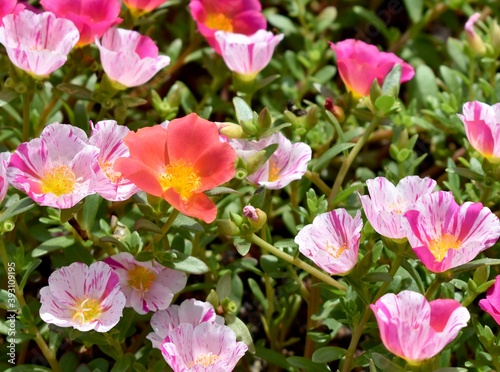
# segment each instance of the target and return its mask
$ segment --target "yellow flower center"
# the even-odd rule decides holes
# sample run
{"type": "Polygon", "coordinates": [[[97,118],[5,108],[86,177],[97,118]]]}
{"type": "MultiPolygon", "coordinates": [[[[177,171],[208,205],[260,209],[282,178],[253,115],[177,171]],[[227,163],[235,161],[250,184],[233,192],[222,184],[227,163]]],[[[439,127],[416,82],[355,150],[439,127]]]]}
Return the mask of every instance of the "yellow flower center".
{"type": "Polygon", "coordinates": [[[52,193],[58,196],[71,193],[75,187],[75,175],[68,166],[62,165],[53,168],[50,172],[46,173],[44,178],[42,180],[42,186],[41,188],[43,193],[52,193]]]}
{"type": "Polygon", "coordinates": [[[401,203],[397,202],[398,203],[393,203],[388,206],[388,211],[393,212],[397,214],[403,214],[403,207],[401,203]]]}
{"type": "Polygon", "coordinates": [[[195,361],[190,363],[189,368],[192,368],[194,365],[201,366],[205,368],[209,367],[216,363],[220,358],[219,356],[211,353],[207,353],[209,354],[202,354],[197,357],[195,361]]]}
{"type": "Polygon", "coordinates": [[[445,257],[449,249],[455,249],[455,250],[459,249],[461,245],[461,241],[458,240],[457,237],[449,234],[445,234],[432,240],[429,245],[429,249],[436,259],[437,262],[441,262],[445,257]]]}
{"type": "Polygon", "coordinates": [[[74,321],[79,321],[81,325],[85,324],[90,323],[99,318],[101,314],[101,309],[99,301],[95,299],[86,297],[82,297],[76,301],[75,305],[70,308],[73,312],[72,319],[74,321]]]}
{"type": "Polygon", "coordinates": [[[128,272],[128,281],[129,285],[135,289],[141,291],[139,292],[147,293],[149,290],[156,277],[154,272],[147,268],[141,266],[137,266],[128,272]]]}
{"type": "Polygon", "coordinates": [[[335,246],[330,245],[329,241],[327,239],[326,244],[325,251],[334,258],[336,259],[342,255],[343,253],[347,248],[347,247],[345,244],[337,248],[333,247],[335,246]]]}
{"type": "Polygon", "coordinates": [[[182,160],[180,160],[175,163],[171,163],[165,167],[165,172],[160,177],[159,181],[164,192],[165,191],[172,187],[180,196],[183,201],[188,200],[194,192],[196,192],[201,186],[201,180],[197,172],[192,165],[188,164],[182,160]]]}
{"type": "Polygon", "coordinates": [[[117,184],[122,178],[122,173],[118,172],[113,169],[113,162],[107,161],[99,161],[99,165],[101,169],[110,182],[117,184]]]}
{"type": "Polygon", "coordinates": [[[271,160],[270,159],[269,163],[268,182],[274,182],[280,179],[279,174],[281,170],[280,170],[275,161],[271,160]]]}
{"type": "Polygon", "coordinates": [[[232,20],[228,18],[223,14],[221,13],[217,13],[219,14],[209,14],[207,17],[205,24],[208,27],[212,29],[220,30],[229,32],[233,32],[233,29],[232,20]]]}

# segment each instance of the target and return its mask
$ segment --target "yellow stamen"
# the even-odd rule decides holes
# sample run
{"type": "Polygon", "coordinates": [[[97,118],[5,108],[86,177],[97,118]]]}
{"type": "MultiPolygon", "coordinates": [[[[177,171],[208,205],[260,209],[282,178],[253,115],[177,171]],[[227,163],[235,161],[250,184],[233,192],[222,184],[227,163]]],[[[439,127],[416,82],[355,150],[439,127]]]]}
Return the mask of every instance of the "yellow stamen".
{"type": "Polygon", "coordinates": [[[280,170],[275,161],[271,160],[270,159],[269,163],[268,182],[274,182],[280,179],[279,174],[281,170],[280,170]]]}
{"type": "Polygon", "coordinates": [[[155,273],[151,270],[142,266],[138,266],[128,272],[128,281],[129,285],[143,293],[147,293],[149,290],[156,277],[155,273]]]}
{"type": "Polygon", "coordinates": [[[228,32],[233,32],[233,29],[232,20],[228,18],[223,14],[222,13],[214,14],[213,13],[208,15],[206,20],[205,25],[211,29],[220,30],[228,32]]]}
{"type": "Polygon", "coordinates": [[[107,161],[99,161],[99,165],[101,169],[110,182],[114,183],[118,183],[122,178],[122,173],[118,172],[113,169],[113,162],[107,161]]]}
{"type": "Polygon", "coordinates": [[[69,308],[73,310],[72,321],[78,321],[83,325],[84,324],[90,323],[99,318],[101,314],[101,309],[99,301],[95,299],[86,297],[82,297],[76,301],[75,305],[69,308]]]}
{"type": "Polygon", "coordinates": [[[403,208],[402,203],[396,202],[397,203],[393,203],[388,206],[388,211],[393,212],[397,214],[403,214],[403,208]]]}
{"type": "Polygon", "coordinates": [[[461,245],[461,241],[458,240],[457,237],[449,234],[445,234],[432,240],[429,245],[429,249],[436,259],[437,262],[441,262],[445,257],[449,249],[455,249],[455,250],[459,249],[461,245]]]}
{"type": "Polygon", "coordinates": [[[75,185],[75,176],[71,169],[68,166],[62,165],[53,168],[50,172],[46,173],[42,181],[42,186],[41,188],[43,193],[52,193],[58,196],[71,193],[74,189],[75,185]]]}
{"type": "Polygon", "coordinates": [[[171,163],[165,167],[165,173],[161,175],[159,181],[164,192],[165,191],[172,187],[180,196],[183,201],[188,200],[194,192],[195,193],[201,186],[201,180],[197,172],[192,165],[188,164],[182,160],[180,160],[175,163],[171,163]]]}
{"type": "Polygon", "coordinates": [[[329,241],[327,239],[326,244],[325,251],[329,254],[334,258],[336,259],[342,255],[343,253],[347,248],[347,247],[345,244],[337,248],[333,247],[335,246],[330,245],[329,241]]]}
{"type": "Polygon", "coordinates": [[[209,354],[202,354],[198,356],[194,362],[189,363],[188,367],[191,368],[195,365],[204,367],[205,368],[209,367],[216,363],[220,358],[219,356],[211,353],[207,353],[209,354]]]}

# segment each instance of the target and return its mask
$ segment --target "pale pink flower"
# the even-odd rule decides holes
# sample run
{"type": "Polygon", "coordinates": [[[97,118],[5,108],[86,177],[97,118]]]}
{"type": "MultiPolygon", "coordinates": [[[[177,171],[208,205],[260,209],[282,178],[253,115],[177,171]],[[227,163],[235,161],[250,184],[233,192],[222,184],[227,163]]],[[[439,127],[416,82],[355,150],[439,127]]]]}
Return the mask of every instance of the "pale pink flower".
{"type": "Polygon", "coordinates": [[[7,167],[10,159],[11,153],[9,152],[1,152],[0,155],[0,203],[2,202],[5,197],[7,193],[9,184],[6,173],[7,173],[7,167]]]}
{"type": "Polygon", "coordinates": [[[374,305],[370,305],[376,317],[380,332],[380,336],[385,347],[393,353],[411,363],[415,364],[435,356],[448,344],[457,337],[460,329],[466,327],[470,317],[470,312],[457,301],[450,299],[440,299],[428,302],[422,294],[410,291],[403,291],[396,295],[391,293],[382,296],[374,305]]]}
{"type": "Polygon", "coordinates": [[[188,323],[183,323],[168,333],[163,343],[161,349],[163,356],[174,372],[185,372],[189,371],[204,372],[209,372],[213,371],[222,372],[228,372],[232,371],[240,359],[245,353],[248,348],[243,342],[237,342],[235,333],[229,327],[215,323],[209,322],[203,322],[195,326],[188,323]]]}
{"type": "Polygon", "coordinates": [[[111,266],[120,278],[121,286],[121,290],[124,294],[126,298],[126,307],[132,307],[138,314],[145,314],[151,311],[163,310],[169,307],[174,295],[185,287],[187,280],[186,274],[182,272],[168,268],[155,261],[139,262],[129,252],[122,252],[108,258],[104,261],[111,266]]]}
{"type": "Polygon", "coordinates": [[[40,313],[41,319],[47,323],[51,323],[61,327],[72,327],[81,331],[87,331],[94,330],[98,332],[107,332],[117,324],[122,314],[126,299],[120,289],[118,276],[114,273],[111,267],[103,262],[94,263],[89,266],[79,262],[75,262],[69,266],[55,270],[49,277],[48,281],[49,285],[40,289],[40,300],[41,304],[40,313]]]}
{"type": "Polygon", "coordinates": [[[167,1],[165,0],[123,0],[123,2],[130,10],[133,14],[140,15],[148,13],[157,8],[161,5],[167,1]]]}
{"type": "Polygon", "coordinates": [[[247,35],[251,35],[260,29],[267,29],[267,22],[261,10],[261,3],[257,0],[191,0],[189,5],[191,14],[197,25],[199,31],[206,39],[209,44],[214,48],[217,53],[221,53],[220,48],[214,36],[215,32],[219,30],[247,35]]]}
{"type": "Polygon", "coordinates": [[[94,193],[95,176],[93,169],[100,149],[88,144],[88,139],[84,131],[71,125],[54,123],[44,129],[39,138],[20,144],[16,150],[11,156],[7,171],[7,176],[10,184],[14,187],[25,192],[37,203],[43,206],[49,206],[63,209],[72,207],[86,196],[94,193]]]}
{"type": "Polygon", "coordinates": [[[458,115],[464,124],[467,137],[473,148],[483,155],[486,159],[492,163],[500,163],[500,102],[491,106],[482,102],[474,101],[463,104],[463,115],[459,114],[458,115]]]}
{"type": "Polygon", "coordinates": [[[492,287],[489,288],[486,295],[486,298],[479,301],[480,308],[490,314],[497,323],[500,324],[500,275],[495,278],[495,282],[492,287]]]}
{"type": "Polygon", "coordinates": [[[375,78],[381,86],[387,75],[396,64],[400,64],[402,68],[401,83],[408,81],[414,76],[414,71],[413,67],[392,53],[380,52],[375,45],[366,44],[362,41],[352,39],[348,39],[334,44],[330,42],[331,48],[336,52],[337,64],[340,76],[349,91],[351,91],[354,97],[358,98],[369,95],[370,88],[375,78]]]}
{"type": "Polygon", "coordinates": [[[479,203],[467,202],[460,206],[455,201],[451,192],[438,191],[434,193],[420,197],[410,210],[404,215],[407,220],[406,233],[409,242],[417,256],[430,271],[439,273],[469,262],[481,252],[494,245],[500,236],[500,221],[488,208],[479,203]]]}
{"type": "Polygon", "coordinates": [[[262,138],[258,141],[252,141],[236,139],[232,139],[228,142],[235,150],[238,156],[246,160],[254,154],[272,144],[278,144],[278,147],[265,164],[256,171],[247,177],[251,182],[265,186],[269,189],[282,189],[294,180],[301,179],[307,170],[307,166],[312,156],[312,149],[305,143],[300,142],[292,144],[282,133],[278,132],[268,137],[262,138]]]}
{"type": "Polygon", "coordinates": [[[361,201],[367,218],[374,229],[381,235],[394,239],[404,239],[406,236],[402,225],[405,220],[404,213],[409,210],[422,195],[431,194],[437,183],[429,178],[421,178],[417,176],[407,176],[399,181],[398,185],[394,186],[390,181],[383,177],[378,177],[374,179],[366,181],[369,195],[360,196],[361,201]]]}
{"type": "Polygon", "coordinates": [[[65,63],[68,55],[75,45],[79,36],[78,31],[74,25],[69,21],[65,19],[59,19],[53,14],[49,12],[38,14],[26,9],[16,14],[9,14],[3,18],[3,25],[0,29],[0,43],[4,45],[10,60],[17,67],[36,77],[46,77],[65,63]]]}
{"type": "Polygon", "coordinates": [[[96,43],[100,51],[102,65],[105,72],[111,80],[118,83],[123,87],[132,87],[144,84],[148,81],[160,70],[170,63],[170,58],[167,56],[158,56],[158,48],[152,39],[135,31],[116,28],[112,28],[105,33],[102,39],[102,45],[96,38],[96,43]]]}
{"type": "Polygon", "coordinates": [[[100,38],[108,29],[117,24],[121,23],[122,19],[118,17],[121,5],[119,0],[41,0],[41,4],[45,10],[52,12],[58,17],[68,19],[75,24],[80,34],[78,46],[83,46],[94,42],[95,38],[100,38]]]}
{"type": "Polygon", "coordinates": [[[9,14],[16,14],[25,9],[25,6],[17,1],[18,0],[3,0],[1,1],[0,2],[0,27],[3,23],[3,20],[2,22],[3,17],[9,14]]]}
{"type": "Polygon", "coordinates": [[[298,244],[300,252],[310,259],[317,265],[327,272],[332,275],[346,274],[355,266],[357,261],[360,238],[360,233],[363,226],[361,218],[361,214],[358,210],[354,218],[343,208],[333,210],[329,212],[320,214],[314,218],[313,223],[303,227],[295,238],[295,242],[298,244]]]}
{"type": "Polygon", "coordinates": [[[241,76],[246,80],[253,80],[259,72],[267,66],[273,55],[275,48],[285,35],[281,34],[275,35],[273,33],[262,29],[249,36],[243,34],[221,31],[215,32],[215,37],[219,45],[222,56],[228,68],[241,76]]]}
{"type": "Polygon", "coordinates": [[[161,310],[153,314],[150,323],[154,332],[151,332],[147,337],[152,343],[154,347],[160,349],[164,339],[173,329],[184,323],[190,324],[194,327],[203,322],[210,322],[224,325],[224,318],[216,314],[214,308],[210,303],[200,301],[193,299],[187,299],[182,302],[181,305],[171,305],[165,310],[161,310]]]}
{"type": "Polygon", "coordinates": [[[91,135],[89,141],[90,144],[100,149],[95,170],[96,178],[95,192],[102,196],[105,200],[117,201],[126,200],[140,190],[137,186],[128,180],[122,177],[121,173],[114,170],[113,167],[115,160],[121,157],[128,157],[130,153],[128,147],[123,143],[123,139],[130,130],[125,126],[119,125],[113,120],[99,121],[93,126],[91,135]]]}

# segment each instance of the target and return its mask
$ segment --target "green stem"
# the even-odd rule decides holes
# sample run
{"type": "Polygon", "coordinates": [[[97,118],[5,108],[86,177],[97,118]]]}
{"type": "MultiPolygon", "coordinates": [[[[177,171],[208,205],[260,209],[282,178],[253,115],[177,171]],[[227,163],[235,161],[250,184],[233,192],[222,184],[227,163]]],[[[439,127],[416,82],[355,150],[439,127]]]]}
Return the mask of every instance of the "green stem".
{"type": "Polygon", "coordinates": [[[304,270],[313,276],[317,278],[323,282],[341,290],[346,291],[347,289],[346,287],[328,275],[310,265],[296,257],[293,257],[285,253],[280,250],[254,234],[250,235],[252,236],[247,237],[251,242],[257,245],[271,253],[279,258],[304,270]]]}
{"type": "MultiPolygon", "coordinates": [[[[27,328],[29,333],[35,335],[34,339],[53,371],[58,372],[62,371],[56,358],[55,354],[48,346],[42,337],[38,329],[34,324],[30,324],[27,328]]],[[[6,274],[8,271],[8,263],[9,261],[7,253],[3,235],[0,239],[0,258],[2,259],[6,274]]],[[[28,305],[26,303],[23,294],[19,288],[16,281],[14,285],[15,293],[21,309],[22,308],[28,305]]]]}
{"type": "Polygon", "coordinates": [[[60,98],[58,95],[54,94],[51,99],[45,106],[40,116],[38,121],[38,125],[35,128],[35,136],[38,136],[41,131],[45,126],[47,120],[50,114],[60,98]]]}
{"type": "Polygon", "coordinates": [[[382,118],[377,116],[375,116],[363,134],[349,154],[347,158],[343,162],[328,198],[328,203],[330,210],[333,206],[333,201],[337,195],[348,172],[354,160],[360,151],[367,141],[369,137],[379,124],[382,118]]]}
{"type": "MultiPolygon", "coordinates": [[[[314,277],[311,283],[310,295],[308,303],[307,312],[307,332],[316,327],[318,323],[314,320],[312,318],[318,310],[320,303],[320,288],[314,285],[317,281],[314,277]]],[[[312,340],[309,336],[306,336],[306,342],[304,352],[304,357],[311,359],[314,352],[316,348],[316,342],[312,340]]]]}
{"type": "Polygon", "coordinates": [[[31,102],[33,95],[32,93],[24,93],[23,95],[22,93],[23,107],[23,137],[22,139],[24,143],[30,139],[30,131],[31,127],[30,116],[30,108],[31,102]]]}
{"type": "Polygon", "coordinates": [[[160,234],[157,234],[153,240],[144,248],[144,251],[151,249],[152,245],[161,241],[168,231],[177,217],[180,213],[177,209],[173,209],[169,217],[163,226],[162,226],[160,234]]]}
{"type": "Polygon", "coordinates": [[[325,182],[321,179],[317,173],[309,171],[306,171],[305,176],[307,178],[319,188],[325,195],[329,195],[331,192],[331,190],[325,182]]]}
{"type": "Polygon", "coordinates": [[[433,298],[432,297],[437,290],[438,290],[441,285],[443,281],[442,277],[438,274],[437,273],[436,277],[427,290],[425,294],[425,298],[429,301],[433,298]]]}
{"type": "MultiPolygon", "coordinates": [[[[360,339],[364,331],[366,324],[371,316],[372,314],[369,304],[365,308],[363,316],[357,325],[356,328],[352,334],[351,340],[343,363],[342,372],[346,372],[350,371],[353,359],[360,339]]],[[[394,263],[391,268],[389,275],[393,278],[400,266],[403,259],[403,255],[398,255],[394,263]]],[[[371,302],[373,303],[377,301],[385,292],[387,288],[390,284],[392,280],[384,283],[380,288],[374,297],[371,302]]]]}

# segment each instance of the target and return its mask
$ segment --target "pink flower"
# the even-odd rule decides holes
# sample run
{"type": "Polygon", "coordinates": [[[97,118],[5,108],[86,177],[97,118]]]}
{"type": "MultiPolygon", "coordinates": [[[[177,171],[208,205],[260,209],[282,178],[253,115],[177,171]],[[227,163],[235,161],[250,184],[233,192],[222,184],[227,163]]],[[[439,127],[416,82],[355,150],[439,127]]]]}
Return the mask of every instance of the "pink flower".
{"type": "Polygon", "coordinates": [[[406,235],[402,225],[405,220],[404,213],[409,210],[422,195],[431,194],[437,182],[429,178],[421,178],[417,176],[409,176],[404,178],[395,186],[384,177],[378,177],[372,180],[367,180],[367,186],[370,196],[366,195],[360,197],[366,216],[373,228],[381,235],[394,239],[404,239],[406,235]]]}
{"type": "Polygon", "coordinates": [[[463,104],[463,115],[459,114],[458,115],[464,124],[467,137],[472,147],[482,154],[486,159],[492,163],[500,163],[500,102],[491,106],[482,102],[474,101],[463,104]]]}
{"type": "Polygon", "coordinates": [[[9,14],[16,14],[18,13],[26,7],[22,4],[18,3],[18,1],[16,0],[2,0],[0,3],[0,27],[3,23],[2,20],[4,16],[5,16],[9,14]]]}
{"type": "Polygon", "coordinates": [[[3,25],[0,29],[0,43],[4,45],[10,60],[17,67],[36,77],[45,77],[63,65],[67,61],[67,56],[76,44],[79,36],[78,31],[74,25],[69,21],[64,19],[59,19],[53,14],[49,12],[38,14],[34,13],[29,10],[24,10],[17,14],[9,14],[3,18],[3,25]]]}
{"type": "Polygon", "coordinates": [[[9,183],[6,175],[7,169],[11,154],[10,152],[1,152],[0,155],[0,203],[2,202],[6,195],[8,190],[9,183]]]}
{"type": "Polygon", "coordinates": [[[219,30],[247,35],[252,35],[260,29],[266,29],[267,23],[265,18],[261,11],[261,3],[257,0],[220,0],[216,1],[210,0],[191,0],[189,5],[191,14],[197,25],[199,31],[206,39],[209,44],[220,54],[221,50],[214,36],[215,32],[219,30]]]}
{"type": "Polygon", "coordinates": [[[137,16],[150,12],[166,2],[166,0],[123,0],[124,4],[129,8],[131,12],[137,16]]]}
{"type": "Polygon", "coordinates": [[[139,262],[129,252],[122,252],[106,259],[105,262],[111,266],[120,278],[121,290],[124,294],[126,298],[126,307],[132,307],[138,314],[145,314],[150,311],[165,310],[170,304],[174,295],[185,287],[187,281],[187,277],[185,273],[175,270],[167,268],[155,261],[139,262]]]}
{"type": "Polygon", "coordinates": [[[330,42],[331,48],[336,52],[338,71],[347,88],[356,99],[368,95],[372,82],[376,79],[381,86],[386,76],[396,64],[401,64],[402,70],[401,83],[408,81],[414,76],[414,68],[392,53],[381,52],[373,45],[367,44],[361,41],[352,39],[348,39],[335,44],[330,42]]]}
{"type": "Polygon", "coordinates": [[[284,34],[275,35],[271,32],[263,30],[259,30],[254,34],[248,36],[241,34],[222,31],[216,31],[215,37],[219,45],[222,56],[228,68],[232,71],[242,76],[247,80],[253,80],[258,73],[267,66],[273,56],[274,50],[277,45],[283,38],[284,34]]]}
{"type": "Polygon", "coordinates": [[[48,279],[49,285],[40,290],[40,300],[42,305],[40,309],[40,317],[47,323],[51,323],[61,327],[72,327],[82,331],[96,330],[98,332],[107,332],[117,324],[122,314],[125,303],[125,298],[119,287],[119,278],[108,265],[102,262],[95,263],[88,266],[80,262],[76,262],[53,272],[48,279]]]}
{"type": "Polygon", "coordinates": [[[360,233],[363,226],[360,213],[358,210],[354,218],[344,209],[336,209],[329,212],[321,214],[314,218],[313,223],[308,225],[301,229],[295,238],[295,242],[299,245],[300,252],[310,259],[325,271],[333,275],[346,274],[354,267],[357,261],[360,238],[360,233]]]}
{"type": "Polygon", "coordinates": [[[195,326],[188,323],[183,323],[171,331],[165,339],[161,348],[162,353],[166,361],[175,372],[194,371],[201,372],[206,371],[229,372],[233,370],[239,360],[245,353],[248,348],[243,342],[237,342],[235,333],[227,326],[209,322],[203,322],[195,326]]]}
{"type": "Polygon", "coordinates": [[[490,314],[499,325],[500,323],[500,275],[496,277],[494,285],[488,289],[487,293],[486,298],[479,301],[480,308],[490,314]]]}
{"type": "Polygon", "coordinates": [[[119,201],[127,199],[140,190],[138,187],[128,180],[122,177],[121,173],[117,172],[113,167],[115,160],[121,157],[128,157],[130,153],[128,147],[123,143],[123,139],[130,131],[127,127],[119,125],[113,120],[99,121],[93,128],[89,141],[90,144],[100,149],[95,169],[96,179],[95,191],[105,199],[113,201],[119,201]]]}
{"type": "Polygon", "coordinates": [[[152,39],[137,32],[123,29],[114,28],[107,31],[102,38],[102,44],[96,39],[96,43],[100,51],[102,65],[104,70],[111,80],[120,84],[122,89],[125,87],[132,87],[144,84],[148,81],[160,70],[170,63],[170,58],[167,56],[158,56],[158,48],[152,39]]]}
{"type": "Polygon", "coordinates": [[[380,336],[384,345],[388,350],[411,363],[418,363],[436,355],[457,336],[460,330],[465,327],[470,318],[470,312],[457,301],[450,299],[440,299],[428,302],[420,293],[409,291],[403,291],[398,294],[386,294],[377,301],[375,305],[370,305],[375,315],[380,331],[380,336]]]}
{"type": "Polygon", "coordinates": [[[472,260],[481,252],[495,244],[500,236],[500,221],[488,208],[479,203],[467,202],[460,206],[455,201],[451,192],[438,191],[432,194],[422,196],[405,215],[408,222],[406,229],[407,238],[415,253],[425,266],[431,271],[439,273],[466,263],[472,260]]]}
{"type": "Polygon", "coordinates": [[[269,189],[279,189],[283,188],[293,181],[301,178],[307,170],[308,162],[311,160],[312,152],[311,148],[305,143],[300,142],[292,144],[282,133],[278,132],[268,137],[263,138],[258,141],[252,141],[232,139],[229,142],[239,156],[246,160],[259,151],[272,144],[278,144],[278,147],[266,163],[255,172],[248,176],[248,180],[254,183],[265,186],[269,189]]]}
{"type": "Polygon", "coordinates": [[[94,193],[95,174],[92,170],[95,166],[99,150],[87,143],[88,139],[84,131],[70,125],[54,123],[44,129],[39,138],[20,144],[17,149],[11,156],[7,171],[7,178],[12,186],[27,193],[35,202],[43,206],[49,206],[63,209],[72,207],[86,196],[94,193]]]}
{"type": "Polygon", "coordinates": [[[217,323],[223,325],[224,323],[224,318],[216,314],[214,309],[210,303],[200,301],[193,299],[183,300],[180,306],[178,305],[172,305],[165,310],[161,310],[153,314],[150,323],[154,332],[151,332],[147,337],[152,343],[154,347],[160,349],[164,339],[170,332],[181,324],[187,323],[192,325],[194,327],[203,322],[217,323]]]}
{"type": "Polygon", "coordinates": [[[99,38],[111,27],[117,24],[121,23],[122,19],[118,17],[121,5],[119,0],[41,0],[41,4],[45,10],[52,12],[59,17],[68,19],[75,24],[80,34],[80,38],[78,42],[78,46],[83,46],[94,42],[95,38],[99,38]]]}

